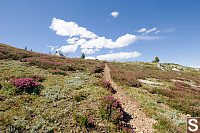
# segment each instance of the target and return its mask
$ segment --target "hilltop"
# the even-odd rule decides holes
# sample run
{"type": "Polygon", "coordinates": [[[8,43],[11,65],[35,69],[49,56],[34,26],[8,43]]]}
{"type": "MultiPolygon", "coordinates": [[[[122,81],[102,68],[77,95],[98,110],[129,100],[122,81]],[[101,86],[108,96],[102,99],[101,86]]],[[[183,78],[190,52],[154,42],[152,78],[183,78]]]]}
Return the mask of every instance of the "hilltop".
{"type": "Polygon", "coordinates": [[[17,48],[4,44],[0,44],[0,129],[1,131],[10,132],[104,132],[184,132],[186,127],[185,122],[187,116],[199,117],[200,111],[200,71],[193,68],[182,66],[177,64],[165,63],[139,62],[111,62],[95,60],[87,60],[75,58],[61,57],[54,55],[39,53],[17,48]]]}

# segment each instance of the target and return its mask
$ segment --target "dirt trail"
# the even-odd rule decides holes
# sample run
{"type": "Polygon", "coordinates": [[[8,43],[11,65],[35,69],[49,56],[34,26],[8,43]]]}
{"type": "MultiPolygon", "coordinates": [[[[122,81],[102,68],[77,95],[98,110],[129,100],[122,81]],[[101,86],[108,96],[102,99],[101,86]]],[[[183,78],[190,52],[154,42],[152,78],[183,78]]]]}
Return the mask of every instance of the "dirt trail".
{"type": "Polygon", "coordinates": [[[110,82],[113,87],[116,91],[116,93],[112,95],[123,103],[122,104],[122,105],[126,113],[127,113],[125,117],[125,122],[135,130],[135,132],[140,133],[150,133],[154,132],[154,130],[152,126],[152,124],[156,122],[154,119],[146,117],[145,113],[143,112],[141,108],[139,108],[139,104],[137,100],[132,97],[131,97],[125,93],[126,92],[111,79],[110,70],[107,64],[105,64],[104,75],[104,79],[110,82]]]}

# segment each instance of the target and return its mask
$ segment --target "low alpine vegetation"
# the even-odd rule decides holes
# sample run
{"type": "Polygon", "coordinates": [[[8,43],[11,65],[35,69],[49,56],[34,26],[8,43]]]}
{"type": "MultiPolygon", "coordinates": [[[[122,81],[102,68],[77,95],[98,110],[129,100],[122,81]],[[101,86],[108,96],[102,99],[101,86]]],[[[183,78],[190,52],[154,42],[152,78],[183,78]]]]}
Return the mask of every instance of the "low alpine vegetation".
{"type": "Polygon", "coordinates": [[[75,118],[77,124],[81,127],[87,128],[91,128],[95,127],[92,115],[90,114],[82,114],[84,115],[80,114],[74,114],[74,118],[75,118]]]}
{"type": "Polygon", "coordinates": [[[14,89],[15,93],[23,93],[21,92],[33,93],[33,92],[37,94],[41,93],[40,92],[39,87],[38,89],[39,85],[36,81],[35,82],[33,78],[21,78],[19,79],[14,79],[10,80],[10,83],[14,85],[14,89]]]}
{"type": "Polygon", "coordinates": [[[81,92],[77,94],[75,94],[74,99],[78,102],[79,102],[87,98],[87,94],[85,92],[81,92]]]}
{"type": "Polygon", "coordinates": [[[116,125],[120,123],[121,120],[122,122],[123,118],[123,110],[121,102],[116,99],[112,96],[104,96],[100,105],[100,114],[102,117],[102,118],[107,120],[111,122],[116,125]]]}

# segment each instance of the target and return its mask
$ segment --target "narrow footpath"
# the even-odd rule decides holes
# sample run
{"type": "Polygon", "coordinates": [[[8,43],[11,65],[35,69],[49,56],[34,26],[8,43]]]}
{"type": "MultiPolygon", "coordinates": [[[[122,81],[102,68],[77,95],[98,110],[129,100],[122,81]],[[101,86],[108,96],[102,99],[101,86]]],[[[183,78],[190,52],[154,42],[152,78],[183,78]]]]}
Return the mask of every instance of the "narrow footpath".
{"type": "Polygon", "coordinates": [[[105,67],[103,75],[104,75],[104,79],[110,82],[112,86],[116,92],[117,93],[113,94],[114,97],[121,101],[123,107],[125,112],[126,112],[125,119],[126,124],[128,125],[135,130],[136,133],[153,133],[154,131],[152,124],[156,122],[154,119],[150,118],[148,118],[139,106],[139,104],[137,100],[130,96],[126,94],[124,90],[119,86],[111,79],[110,70],[110,69],[106,63],[105,66],[105,67]]]}

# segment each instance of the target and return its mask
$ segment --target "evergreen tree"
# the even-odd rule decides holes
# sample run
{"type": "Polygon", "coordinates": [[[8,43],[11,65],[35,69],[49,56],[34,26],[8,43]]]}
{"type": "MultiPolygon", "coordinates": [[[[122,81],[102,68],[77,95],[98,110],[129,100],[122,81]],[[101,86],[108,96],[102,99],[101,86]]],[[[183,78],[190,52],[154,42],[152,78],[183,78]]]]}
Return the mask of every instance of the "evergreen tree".
{"type": "Polygon", "coordinates": [[[26,45],[25,50],[27,50],[27,46],[26,45]]]}
{"type": "Polygon", "coordinates": [[[152,62],[158,63],[160,61],[158,57],[156,56],[154,61],[152,62]]]}
{"type": "Polygon", "coordinates": [[[86,54],[82,53],[81,59],[85,59],[85,55],[86,54]]]}

